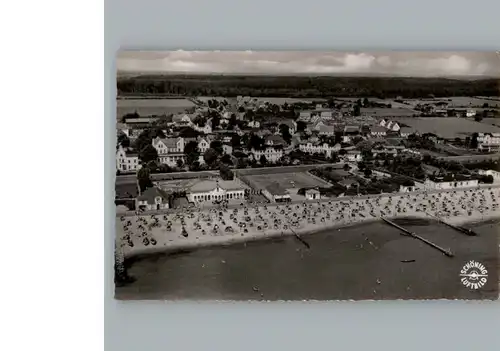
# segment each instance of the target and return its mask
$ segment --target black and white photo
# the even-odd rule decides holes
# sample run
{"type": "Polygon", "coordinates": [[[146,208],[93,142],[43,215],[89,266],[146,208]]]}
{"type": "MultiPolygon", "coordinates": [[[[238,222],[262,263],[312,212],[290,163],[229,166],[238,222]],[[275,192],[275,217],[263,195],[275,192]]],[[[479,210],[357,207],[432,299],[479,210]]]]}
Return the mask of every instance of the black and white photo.
{"type": "Polygon", "coordinates": [[[238,301],[446,299],[498,299],[500,217],[500,60],[496,52],[427,52],[193,51],[122,51],[117,54],[116,141],[116,195],[115,298],[126,300],[225,300],[238,301]]]}

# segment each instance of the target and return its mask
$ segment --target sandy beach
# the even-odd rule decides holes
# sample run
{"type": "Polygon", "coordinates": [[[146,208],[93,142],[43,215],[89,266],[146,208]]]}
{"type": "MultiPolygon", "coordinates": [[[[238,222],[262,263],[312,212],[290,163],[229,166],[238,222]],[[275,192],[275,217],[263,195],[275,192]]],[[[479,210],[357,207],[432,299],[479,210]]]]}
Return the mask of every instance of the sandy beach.
{"type": "Polygon", "coordinates": [[[117,228],[116,243],[118,251],[126,258],[139,255],[162,251],[187,249],[213,245],[224,245],[280,236],[297,235],[301,237],[325,229],[340,228],[368,221],[377,221],[381,217],[390,218],[413,217],[429,219],[436,216],[449,223],[458,225],[486,220],[500,217],[498,202],[500,198],[500,188],[489,188],[452,190],[448,192],[430,193],[400,193],[392,195],[386,194],[368,199],[348,198],[340,198],[334,201],[308,202],[297,204],[274,204],[255,206],[245,206],[234,209],[215,208],[202,210],[194,209],[181,213],[158,215],[126,216],[117,217],[116,222],[117,228]]]}

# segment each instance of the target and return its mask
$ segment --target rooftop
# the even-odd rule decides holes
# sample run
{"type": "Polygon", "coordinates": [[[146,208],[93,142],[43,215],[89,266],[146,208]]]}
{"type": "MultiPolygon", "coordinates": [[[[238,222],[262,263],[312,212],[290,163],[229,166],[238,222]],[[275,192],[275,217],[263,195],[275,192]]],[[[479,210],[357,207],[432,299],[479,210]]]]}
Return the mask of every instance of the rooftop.
{"type": "Polygon", "coordinates": [[[191,192],[208,192],[213,190],[217,188],[217,186],[222,189],[227,191],[238,190],[243,190],[248,188],[247,186],[238,180],[205,180],[198,182],[191,186],[189,190],[191,192]]]}
{"type": "Polygon", "coordinates": [[[287,195],[289,194],[287,190],[276,182],[273,182],[273,183],[266,187],[266,189],[271,195],[280,196],[287,195]]]}
{"type": "Polygon", "coordinates": [[[147,201],[148,204],[154,204],[155,202],[155,198],[157,197],[161,197],[162,199],[162,203],[166,203],[168,202],[169,194],[165,191],[155,187],[153,187],[145,190],[137,199],[140,201],[147,201]]]}

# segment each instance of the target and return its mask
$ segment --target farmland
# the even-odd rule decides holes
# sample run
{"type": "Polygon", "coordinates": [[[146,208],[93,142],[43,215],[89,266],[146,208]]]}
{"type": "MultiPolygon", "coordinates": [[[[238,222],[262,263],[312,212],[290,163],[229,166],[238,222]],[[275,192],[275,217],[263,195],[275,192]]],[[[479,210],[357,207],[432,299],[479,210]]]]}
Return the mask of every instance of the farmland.
{"type": "Polygon", "coordinates": [[[486,103],[491,108],[500,108],[500,101],[492,99],[485,99],[473,97],[449,97],[445,98],[439,99],[441,101],[448,102],[448,107],[452,108],[456,108],[481,107],[486,103]]]}
{"type": "Polygon", "coordinates": [[[500,127],[500,118],[483,118],[481,122],[487,124],[495,126],[500,127]]]}
{"type": "Polygon", "coordinates": [[[187,109],[196,106],[190,100],[186,99],[117,99],[117,118],[118,120],[126,114],[137,112],[141,116],[149,116],[156,115],[173,114],[185,111],[187,109]]]}
{"type": "Polygon", "coordinates": [[[464,137],[472,134],[473,133],[500,132],[500,127],[498,127],[462,118],[448,117],[450,118],[433,117],[417,118],[397,118],[397,121],[413,128],[421,134],[428,133],[432,133],[447,139],[453,139],[457,137],[464,137]]]}

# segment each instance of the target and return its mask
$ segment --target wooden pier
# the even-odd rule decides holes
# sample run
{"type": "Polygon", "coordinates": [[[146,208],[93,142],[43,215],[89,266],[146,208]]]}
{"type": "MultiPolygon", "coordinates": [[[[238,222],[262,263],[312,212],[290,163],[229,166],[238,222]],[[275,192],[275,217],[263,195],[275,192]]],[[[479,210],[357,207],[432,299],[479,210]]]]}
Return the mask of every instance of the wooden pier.
{"type": "Polygon", "coordinates": [[[440,251],[444,254],[449,257],[454,257],[454,255],[450,250],[443,248],[432,242],[408,230],[387,219],[383,217],[379,217],[383,220],[390,225],[395,227],[403,232],[407,235],[419,240],[436,249],[440,251]]]}
{"type": "Polygon", "coordinates": [[[449,223],[443,220],[439,217],[426,212],[426,214],[434,218],[440,222],[451,228],[469,236],[477,236],[477,233],[475,232],[471,229],[465,228],[460,226],[456,226],[449,223]]]}

